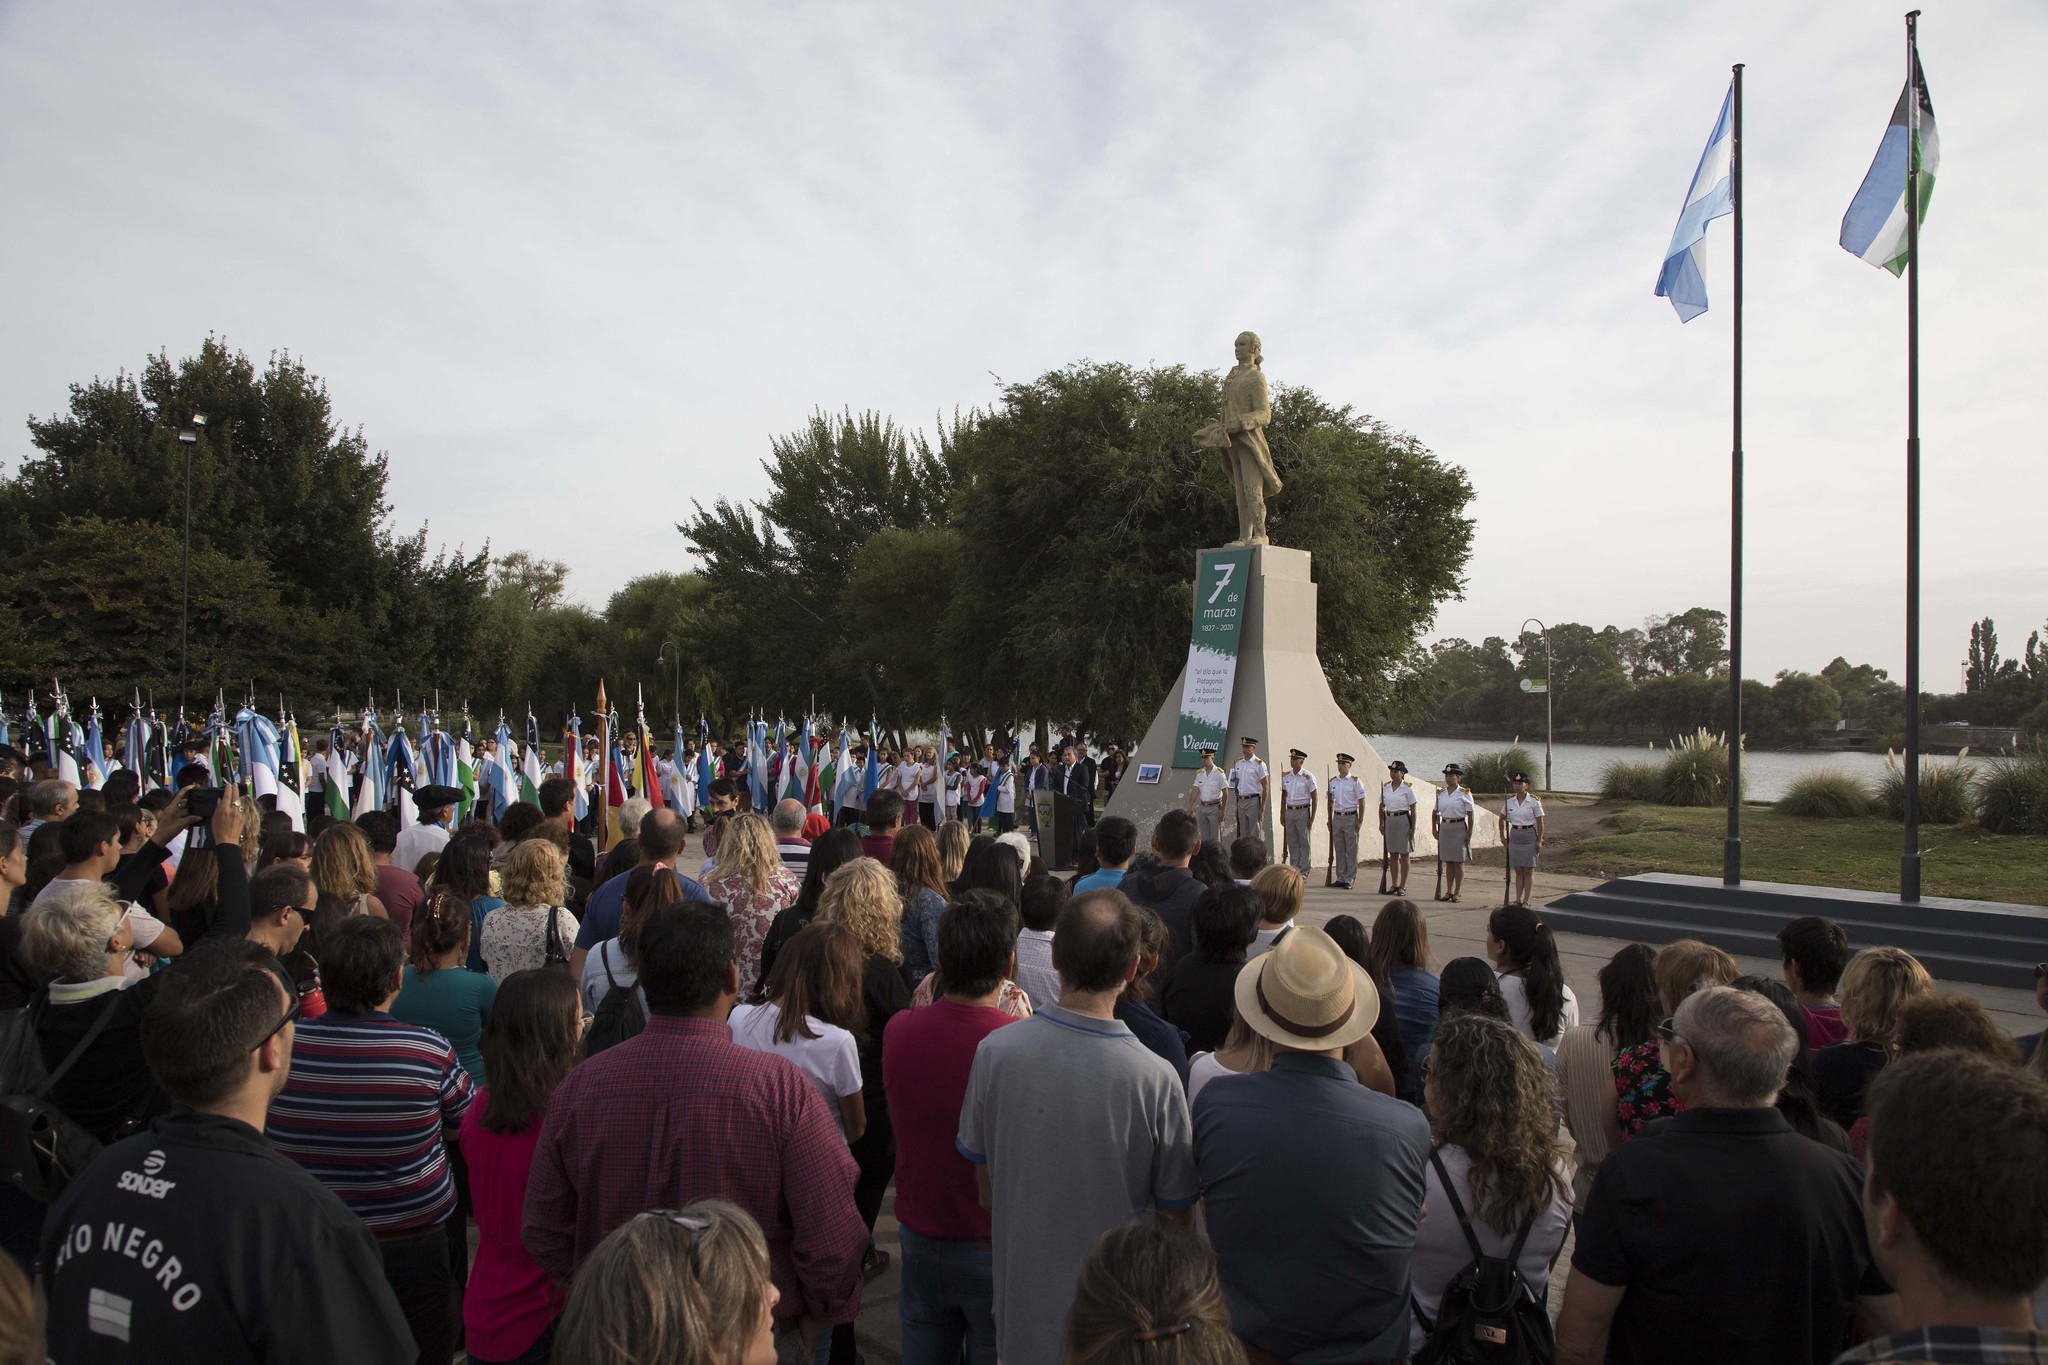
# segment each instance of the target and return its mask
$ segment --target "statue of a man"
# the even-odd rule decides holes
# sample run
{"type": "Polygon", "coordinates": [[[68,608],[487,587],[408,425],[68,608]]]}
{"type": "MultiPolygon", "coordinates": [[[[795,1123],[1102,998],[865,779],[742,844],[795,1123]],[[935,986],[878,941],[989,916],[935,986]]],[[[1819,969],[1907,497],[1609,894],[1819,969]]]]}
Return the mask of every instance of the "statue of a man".
{"type": "Polygon", "coordinates": [[[1222,450],[1232,479],[1238,511],[1239,535],[1232,546],[1268,545],[1265,500],[1282,489],[1263,430],[1271,421],[1269,391],[1262,369],[1262,346],[1256,333],[1244,331],[1235,340],[1236,365],[1224,379],[1221,390],[1222,412],[1220,420],[1200,428],[1194,435],[1200,448],[1222,450]]]}

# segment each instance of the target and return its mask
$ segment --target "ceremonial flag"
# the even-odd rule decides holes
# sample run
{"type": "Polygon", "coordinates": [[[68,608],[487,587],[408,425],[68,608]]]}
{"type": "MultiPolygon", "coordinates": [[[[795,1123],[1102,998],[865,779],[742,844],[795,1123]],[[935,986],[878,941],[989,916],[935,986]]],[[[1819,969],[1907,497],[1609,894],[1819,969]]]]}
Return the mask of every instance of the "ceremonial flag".
{"type": "Polygon", "coordinates": [[[580,823],[588,814],[587,775],[581,750],[580,716],[572,711],[564,725],[563,774],[571,783],[574,790],[573,811],[575,820],[580,823]]]}
{"type": "Polygon", "coordinates": [[[836,818],[838,808],[846,804],[845,794],[848,787],[858,776],[851,759],[851,732],[842,720],[838,733],[838,744],[832,764],[831,780],[827,788],[831,795],[832,810],[826,812],[836,818]]]}
{"type": "Polygon", "coordinates": [[[808,806],[806,796],[809,771],[808,750],[810,742],[811,719],[807,716],[793,737],[793,747],[779,783],[781,799],[794,799],[808,806]]]}
{"type": "Polygon", "coordinates": [[[422,772],[428,785],[460,786],[455,742],[444,729],[435,728],[422,734],[421,755],[422,772]]]}
{"type": "Polygon", "coordinates": [[[663,794],[656,756],[645,714],[644,701],[644,690],[636,687],[636,734],[638,750],[637,762],[641,792],[654,808],[665,808],[668,804],[663,794]]]}
{"type": "Polygon", "coordinates": [[[1733,110],[1734,91],[1730,87],[1697,168],[1676,225],[1655,288],[1656,296],[1669,298],[1682,323],[1690,320],[1709,309],[1703,271],[1703,244],[1709,222],[1733,212],[1732,165],[1734,151],[1733,110]]]}
{"type": "Polygon", "coordinates": [[[526,736],[520,770],[520,790],[522,799],[538,805],[538,788],[545,779],[542,757],[539,725],[530,705],[526,720],[526,736]]]}
{"type": "Polygon", "coordinates": [[[345,731],[337,725],[331,728],[329,755],[323,778],[324,801],[328,814],[338,821],[347,822],[351,817],[349,785],[346,762],[345,731]]]}
{"type": "Polygon", "coordinates": [[[499,722],[495,735],[495,752],[486,763],[487,784],[491,790],[492,807],[491,818],[495,821],[501,818],[506,808],[517,798],[518,780],[512,757],[512,740],[509,726],[501,709],[499,722]]]}
{"type": "Polygon", "coordinates": [[[289,713],[283,713],[283,727],[280,737],[279,789],[275,809],[290,816],[295,830],[303,831],[305,822],[305,787],[304,754],[295,720],[289,713]]]}
{"type": "Polygon", "coordinates": [[[1924,74],[1915,50],[1911,66],[1911,79],[1901,93],[1874,160],[1842,220],[1839,243],[1848,252],[1897,276],[1902,274],[1908,261],[1906,188],[1908,177],[1915,168],[1920,172],[1918,218],[1925,221],[1939,164],[1939,140],[1924,74]]]}
{"type": "Polygon", "coordinates": [[[456,780],[453,784],[463,793],[458,805],[457,824],[466,822],[478,798],[478,777],[471,731],[471,722],[465,706],[462,735],[455,740],[455,764],[456,780]]]}
{"type": "MultiPolygon", "coordinates": [[[[126,728],[124,747],[124,762],[126,767],[135,774],[144,793],[155,787],[149,762],[153,728],[142,713],[138,694],[131,719],[126,728]]],[[[0,743],[5,743],[4,728],[0,728],[0,743]]]]}
{"type": "Polygon", "coordinates": [[[609,753],[611,749],[606,695],[603,680],[600,679],[597,700],[597,717],[599,728],[599,768],[597,786],[599,794],[599,823],[598,844],[601,851],[609,850],[620,838],[615,804],[611,797],[613,777],[610,771],[609,753]]]}
{"type": "Polygon", "coordinates": [[[245,705],[236,714],[234,723],[246,778],[250,782],[250,796],[276,795],[278,787],[279,737],[273,723],[245,705]]]}
{"type": "Polygon", "coordinates": [[[376,720],[375,710],[372,706],[366,710],[361,731],[360,779],[350,814],[351,820],[371,811],[385,809],[386,791],[384,736],[376,720]]]}
{"type": "MultiPolygon", "coordinates": [[[[54,765],[55,755],[50,737],[39,716],[34,698],[33,687],[28,692],[27,706],[24,715],[24,745],[31,745],[44,751],[44,763],[54,765]]],[[[33,760],[34,754],[30,751],[27,756],[33,760]]]]}
{"type": "Polygon", "coordinates": [[[399,827],[402,831],[417,823],[417,811],[412,793],[417,784],[417,762],[411,739],[405,728],[402,716],[397,716],[386,756],[385,777],[387,795],[396,808],[399,827]]]}
{"type": "Polygon", "coordinates": [[[693,813],[696,807],[694,775],[685,768],[685,733],[679,718],[674,722],[671,767],[674,774],[672,797],[674,807],[686,816],[693,813]]]}
{"type": "Polygon", "coordinates": [[[863,783],[863,803],[871,799],[880,781],[878,725],[872,716],[868,734],[867,751],[862,779],[863,783]]]}
{"type": "Polygon", "coordinates": [[[102,787],[108,772],[108,764],[104,749],[99,710],[96,698],[92,698],[90,706],[88,723],[85,729],[83,747],[85,785],[92,788],[102,787]]]}
{"type": "Polygon", "coordinates": [[[771,796],[768,748],[769,732],[766,720],[757,720],[749,726],[748,767],[748,780],[751,803],[755,811],[764,811],[769,805],[771,796]]]}
{"type": "Polygon", "coordinates": [[[75,787],[83,785],[76,755],[68,701],[60,685],[53,686],[53,708],[46,722],[45,742],[48,761],[57,779],[71,784],[75,787]]]}
{"type": "Polygon", "coordinates": [[[700,806],[708,805],[710,797],[710,785],[715,779],[707,721],[701,713],[698,730],[699,740],[699,755],[697,767],[698,801],[700,806]]]}
{"type": "Polygon", "coordinates": [[[9,721],[4,704],[4,698],[0,698],[0,744],[7,744],[11,742],[9,721]]]}

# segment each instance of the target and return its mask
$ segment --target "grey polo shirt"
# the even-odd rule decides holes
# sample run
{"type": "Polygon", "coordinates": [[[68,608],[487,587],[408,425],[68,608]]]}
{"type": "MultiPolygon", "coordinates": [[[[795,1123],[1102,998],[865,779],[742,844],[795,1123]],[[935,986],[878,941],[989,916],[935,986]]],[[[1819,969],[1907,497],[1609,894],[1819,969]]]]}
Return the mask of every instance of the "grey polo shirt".
{"type": "Polygon", "coordinates": [[[1198,1198],[1189,1117],[1182,1086],[1172,1067],[1145,1047],[1123,1022],[1094,1019],[1050,1003],[1022,1021],[989,1034],[977,1048],[964,1100],[956,1146],[969,1160],[986,1164],[992,1189],[994,1312],[1002,1365],[1059,1365],[1064,1327],[1082,1263],[1103,1231],[1159,1208],[1186,1208],[1198,1198]]]}
{"type": "Polygon", "coordinates": [[[1293,1365],[1404,1360],[1408,1344],[1409,1267],[1425,1197],[1429,1128],[1420,1109],[1366,1088],[1342,1059],[1282,1052],[1268,1072],[1218,1078],[1201,1089],[1194,1111],[1195,1149],[1205,1213],[1234,1331],[1293,1365]]]}

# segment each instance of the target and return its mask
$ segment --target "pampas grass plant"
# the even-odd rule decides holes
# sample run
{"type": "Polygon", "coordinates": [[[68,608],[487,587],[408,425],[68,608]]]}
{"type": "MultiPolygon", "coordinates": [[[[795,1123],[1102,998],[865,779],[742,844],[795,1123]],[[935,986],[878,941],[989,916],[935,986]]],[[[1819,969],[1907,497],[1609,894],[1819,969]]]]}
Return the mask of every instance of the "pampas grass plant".
{"type": "Polygon", "coordinates": [[[1984,828],[1996,833],[2015,835],[2048,835],[2048,744],[2033,739],[2015,753],[1989,762],[1977,785],[1978,820],[1984,828]]]}
{"type": "Polygon", "coordinates": [[[1662,763],[1655,760],[1626,761],[1616,760],[1605,764],[1600,775],[1600,787],[1602,798],[1610,800],[1655,803],[1661,800],[1662,763]]]}
{"type": "Polygon", "coordinates": [[[1510,776],[1517,772],[1529,775],[1535,785],[1540,774],[1540,766],[1532,753],[1517,743],[1503,750],[1472,753],[1462,760],[1465,787],[1476,794],[1506,794],[1511,791],[1510,776]]]}
{"type": "Polygon", "coordinates": [[[1674,806],[1715,806],[1726,804],[1728,777],[1728,747],[1725,739],[1702,729],[1692,735],[1683,737],[1670,749],[1662,765],[1659,784],[1661,804],[1674,806]]]}
{"type": "Polygon", "coordinates": [[[1865,782],[1839,769],[1825,768],[1805,775],[1796,780],[1777,804],[1777,809],[1784,814],[1810,818],[1852,818],[1869,814],[1875,802],[1875,795],[1865,782]]]}
{"type": "MultiPolygon", "coordinates": [[[[1976,790],[1979,776],[1979,765],[1967,762],[1968,750],[1966,746],[1951,763],[1923,763],[1919,775],[1919,821],[1925,824],[1955,825],[1969,823],[1977,814],[1976,790]]],[[[1888,749],[1885,773],[1879,784],[1877,802],[1879,810],[1890,819],[1903,821],[1905,782],[1903,768],[1898,756],[1888,749]]]]}

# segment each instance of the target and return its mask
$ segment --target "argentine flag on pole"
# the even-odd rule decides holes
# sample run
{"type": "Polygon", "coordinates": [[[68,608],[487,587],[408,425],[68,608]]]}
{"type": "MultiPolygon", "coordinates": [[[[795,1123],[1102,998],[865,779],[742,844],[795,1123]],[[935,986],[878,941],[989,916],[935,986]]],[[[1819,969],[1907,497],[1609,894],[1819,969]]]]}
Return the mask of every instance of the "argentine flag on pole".
{"type": "Polygon", "coordinates": [[[1656,284],[1655,296],[1668,298],[1684,323],[1709,309],[1703,270],[1702,247],[1709,222],[1732,212],[1733,96],[1732,87],[1724,102],[1689,189],[1656,284]]]}
{"type": "Polygon", "coordinates": [[[1915,54],[1912,82],[1900,95],[1875,158],[1842,221],[1839,244],[1866,262],[1900,276],[1908,263],[1906,189],[1916,152],[1921,179],[1918,218],[1925,223],[1939,164],[1939,142],[1924,73],[1915,54]],[[1913,124],[1917,121],[1918,147],[1913,146],[1913,124]],[[1918,120],[1913,119],[1913,103],[1917,103],[1918,120]]]}

